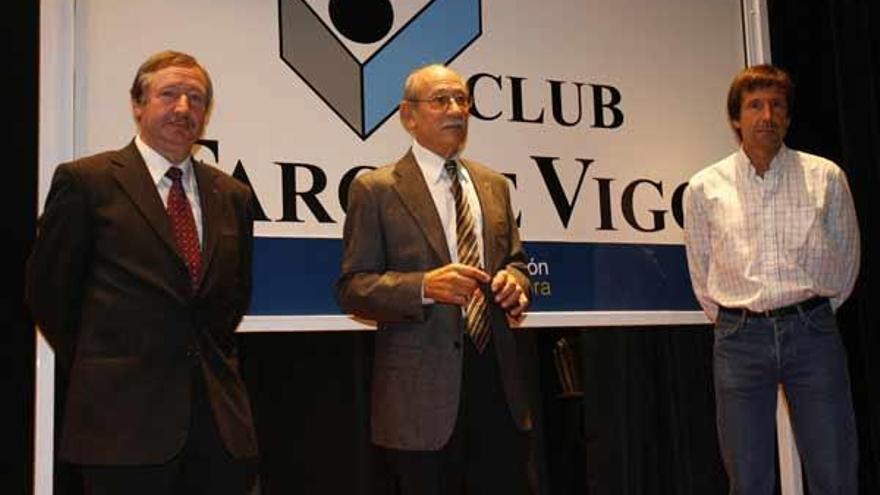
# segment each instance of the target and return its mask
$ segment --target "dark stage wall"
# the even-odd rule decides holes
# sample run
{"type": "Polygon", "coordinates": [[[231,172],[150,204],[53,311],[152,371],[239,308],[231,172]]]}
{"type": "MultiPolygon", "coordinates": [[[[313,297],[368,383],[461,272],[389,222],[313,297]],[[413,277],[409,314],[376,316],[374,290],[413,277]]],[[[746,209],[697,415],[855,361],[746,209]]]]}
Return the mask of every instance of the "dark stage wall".
{"type": "Polygon", "coordinates": [[[6,48],[4,76],[9,93],[4,105],[8,122],[5,126],[3,148],[12,151],[5,165],[5,176],[8,180],[4,195],[11,231],[5,256],[4,269],[10,312],[0,348],[0,386],[5,393],[0,408],[3,419],[0,436],[2,467],[0,471],[0,493],[31,493],[32,458],[34,359],[35,346],[33,325],[26,313],[23,301],[23,273],[25,261],[34,237],[37,187],[38,75],[39,2],[26,2],[15,2],[7,6],[1,22],[6,48]]]}
{"type": "MultiPolygon", "coordinates": [[[[531,388],[539,411],[535,454],[545,494],[723,494],[727,483],[716,447],[711,366],[712,335],[708,326],[539,330],[524,337],[526,352],[531,355],[531,388]],[[562,398],[552,350],[563,337],[576,355],[584,396],[562,398]]],[[[769,1],[773,62],[791,71],[798,88],[788,145],[835,159],[848,173],[863,235],[862,271],[855,293],[838,314],[848,352],[859,427],[861,494],[880,493],[880,364],[880,322],[868,296],[879,292],[876,256],[880,249],[876,218],[880,171],[880,7],[874,0],[769,1]]],[[[372,335],[367,332],[322,333],[249,334],[241,336],[245,372],[252,394],[263,454],[263,493],[385,494],[385,472],[368,447],[368,391],[372,335]]],[[[11,197],[7,208],[12,212],[11,315],[8,338],[2,347],[4,410],[2,493],[30,493],[32,470],[33,330],[22,303],[22,268],[34,233],[37,159],[37,101],[39,2],[14,2],[4,20],[12,36],[6,73],[15,88],[6,99],[11,124],[11,197]]],[[[78,493],[75,474],[60,466],[55,493],[78,493]]]]}

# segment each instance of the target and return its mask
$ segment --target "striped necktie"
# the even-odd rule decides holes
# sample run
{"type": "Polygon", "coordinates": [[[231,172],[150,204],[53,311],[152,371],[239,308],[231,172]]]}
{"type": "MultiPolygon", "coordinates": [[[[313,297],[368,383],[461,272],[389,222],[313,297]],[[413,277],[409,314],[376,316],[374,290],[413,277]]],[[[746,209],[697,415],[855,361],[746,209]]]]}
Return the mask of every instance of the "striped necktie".
{"type": "MultiPolygon", "coordinates": [[[[475,233],[475,220],[466,197],[463,193],[458,173],[458,167],[455,161],[446,161],[444,166],[451,181],[450,189],[455,200],[457,247],[458,259],[460,263],[480,268],[479,246],[475,233]]],[[[467,331],[477,350],[483,353],[488,343],[491,335],[489,327],[487,302],[482,290],[476,290],[466,309],[467,331]]]]}

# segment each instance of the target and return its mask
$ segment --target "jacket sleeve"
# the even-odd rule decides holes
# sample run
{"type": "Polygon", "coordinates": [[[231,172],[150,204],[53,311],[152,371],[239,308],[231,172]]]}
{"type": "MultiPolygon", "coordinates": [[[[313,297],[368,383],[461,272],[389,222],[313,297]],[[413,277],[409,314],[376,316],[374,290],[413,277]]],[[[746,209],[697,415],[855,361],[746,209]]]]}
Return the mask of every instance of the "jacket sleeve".
{"type": "Polygon", "coordinates": [[[238,287],[236,314],[237,321],[234,327],[238,326],[242,318],[246,314],[251,302],[253,283],[253,277],[254,213],[256,206],[256,197],[251,187],[247,186],[236,199],[240,202],[237,208],[238,220],[241,224],[239,230],[241,234],[239,239],[240,247],[239,278],[241,282],[238,287]]]}
{"type": "Polygon", "coordinates": [[[92,222],[87,191],[76,174],[73,164],[61,164],[55,171],[43,214],[39,220],[36,238],[26,269],[26,298],[32,314],[42,333],[53,348],[62,367],[70,364],[75,346],[78,331],[84,280],[92,253],[92,222]]]}
{"type": "Polygon", "coordinates": [[[503,189],[503,196],[505,199],[507,219],[509,242],[510,249],[506,256],[504,263],[504,267],[510,274],[514,276],[522,291],[532,299],[531,294],[531,282],[527,267],[528,260],[527,255],[522,246],[517,225],[512,210],[509,189],[505,181],[503,189]]]}
{"type": "Polygon", "coordinates": [[[422,300],[423,271],[399,271],[388,269],[386,255],[386,243],[379,202],[367,184],[360,177],[351,184],[348,207],[343,233],[343,249],[341,273],[335,284],[335,292],[338,303],[343,310],[358,317],[381,322],[408,322],[425,321],[426,315],[422,300]]]}

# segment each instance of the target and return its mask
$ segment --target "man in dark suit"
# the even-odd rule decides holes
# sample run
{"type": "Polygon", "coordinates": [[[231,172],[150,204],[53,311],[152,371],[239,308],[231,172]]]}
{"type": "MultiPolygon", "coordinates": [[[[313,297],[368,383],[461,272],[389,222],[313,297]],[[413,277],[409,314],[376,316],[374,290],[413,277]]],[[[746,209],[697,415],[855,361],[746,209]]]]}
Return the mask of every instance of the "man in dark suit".
{"type": "Polygon", "coordinates": [[[466,140],[470,100],[467,85],[460,75],[443,66],[432,64],[409,75],[400,107],[400,120],[414,139],[411,150],[397,162],[358,177],[351,186],[345,227],[342,272],[337,284],[337,298],[344,310],[378,322],[372,386],[372,440],[388,460],[400,493],[406,494],[499,494],[528,493],[532,479],[528,472],[531,417],[514,337],[507,321],[520,319],[529,302],[530,283],[515,221],[512,214],[506,178],[460,155],[466,140]]]}
{"type": "Polygon", "coordinates": [[[208,73],[192,56],[167,50],[151,57],[139,68],[131,89],[131,102],[138,135],[125,147],[57,166],[28,267],[27,294],[33,314],[69,379],[58,455],[81,468],[87,493],[151,494],[190,493],[232,494],[251,493],[257,488],[257,447],[247,394],[242,381],[233,333],[249,303],[251,284],[252,223],[250,190],[226,174],[191,157],[193,145],[202,134],[212,106],[212,86],[208,73]]]}

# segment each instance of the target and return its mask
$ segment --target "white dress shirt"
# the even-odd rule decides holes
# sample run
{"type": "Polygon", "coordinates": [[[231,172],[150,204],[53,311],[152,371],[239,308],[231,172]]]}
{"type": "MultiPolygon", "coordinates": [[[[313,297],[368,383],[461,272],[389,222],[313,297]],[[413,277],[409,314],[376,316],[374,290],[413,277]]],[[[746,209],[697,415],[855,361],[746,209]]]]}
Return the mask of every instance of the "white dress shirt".
{"type": "MultiPolygon", "coordinates": [[[[451,191],[452,182],[444,167],[446,160],[423,147],[417,141],[413,141],[412,152],[427,184],[444,230],[451,262],[458,262],[455,200],[451,191]]],[[[477,240],[481,269],[484,265],[482,230],[482,212],[477,194],[467,169],[459,163],[458,171],[463,193],[467,199],[470,210],[475,219],[474,232],[477,240]]]]}
{"type": "Polygon", "coordinates": [[[758,312],[794,304],[815,296],[829,297],[835,310],[850,295],[859,269],[860,245],[858,226],[850,191],[843,171],[829,160],[783,147],[774,158],[763,178],[757,175],[748,157],[742,149],[695,174],[690,181],[684,197],[685,235],[688,262],[693,288],[699,302],[711,320],[715,320],[719,307],[744,308],[758,312]]]}
{"type": "MultiPolygon", "coordinates": [[[[451,189],[452,182],[444,167],[446,159],[426,149],[414,140],[411,149],[416,162],[428,187],[443,228],[450,259],[453,263],[458,262],[455,201],[451,189]]],[[[459,163],[458,172],[463,194],[467,198],[471,213],[474,217],[474,232],[477,242],[480,261],[480,268],[484,268],[484,260],[482,230],[482,212],[477,194],[467,169],[459,163]]],[[[434,304],[434,299],[425,297],[423,284],[422,289],[422,303],[427,304],[434,304]]]]}
{"type": "Polygon", "coordinates": [[[138,134],[135,139],[135,143],[155,184],[163,205],[167,205],[167,201],[172,183],[171,179],[165,175],[170,166],[176,166],[181,169],[183,173],[181,179],[183,188],[189,203],[192,209],[200,244],[203,246],[203,228],[198,186],[193,170],[191,156],[179,164],[173,164],[145,143],[138,134]]]}

